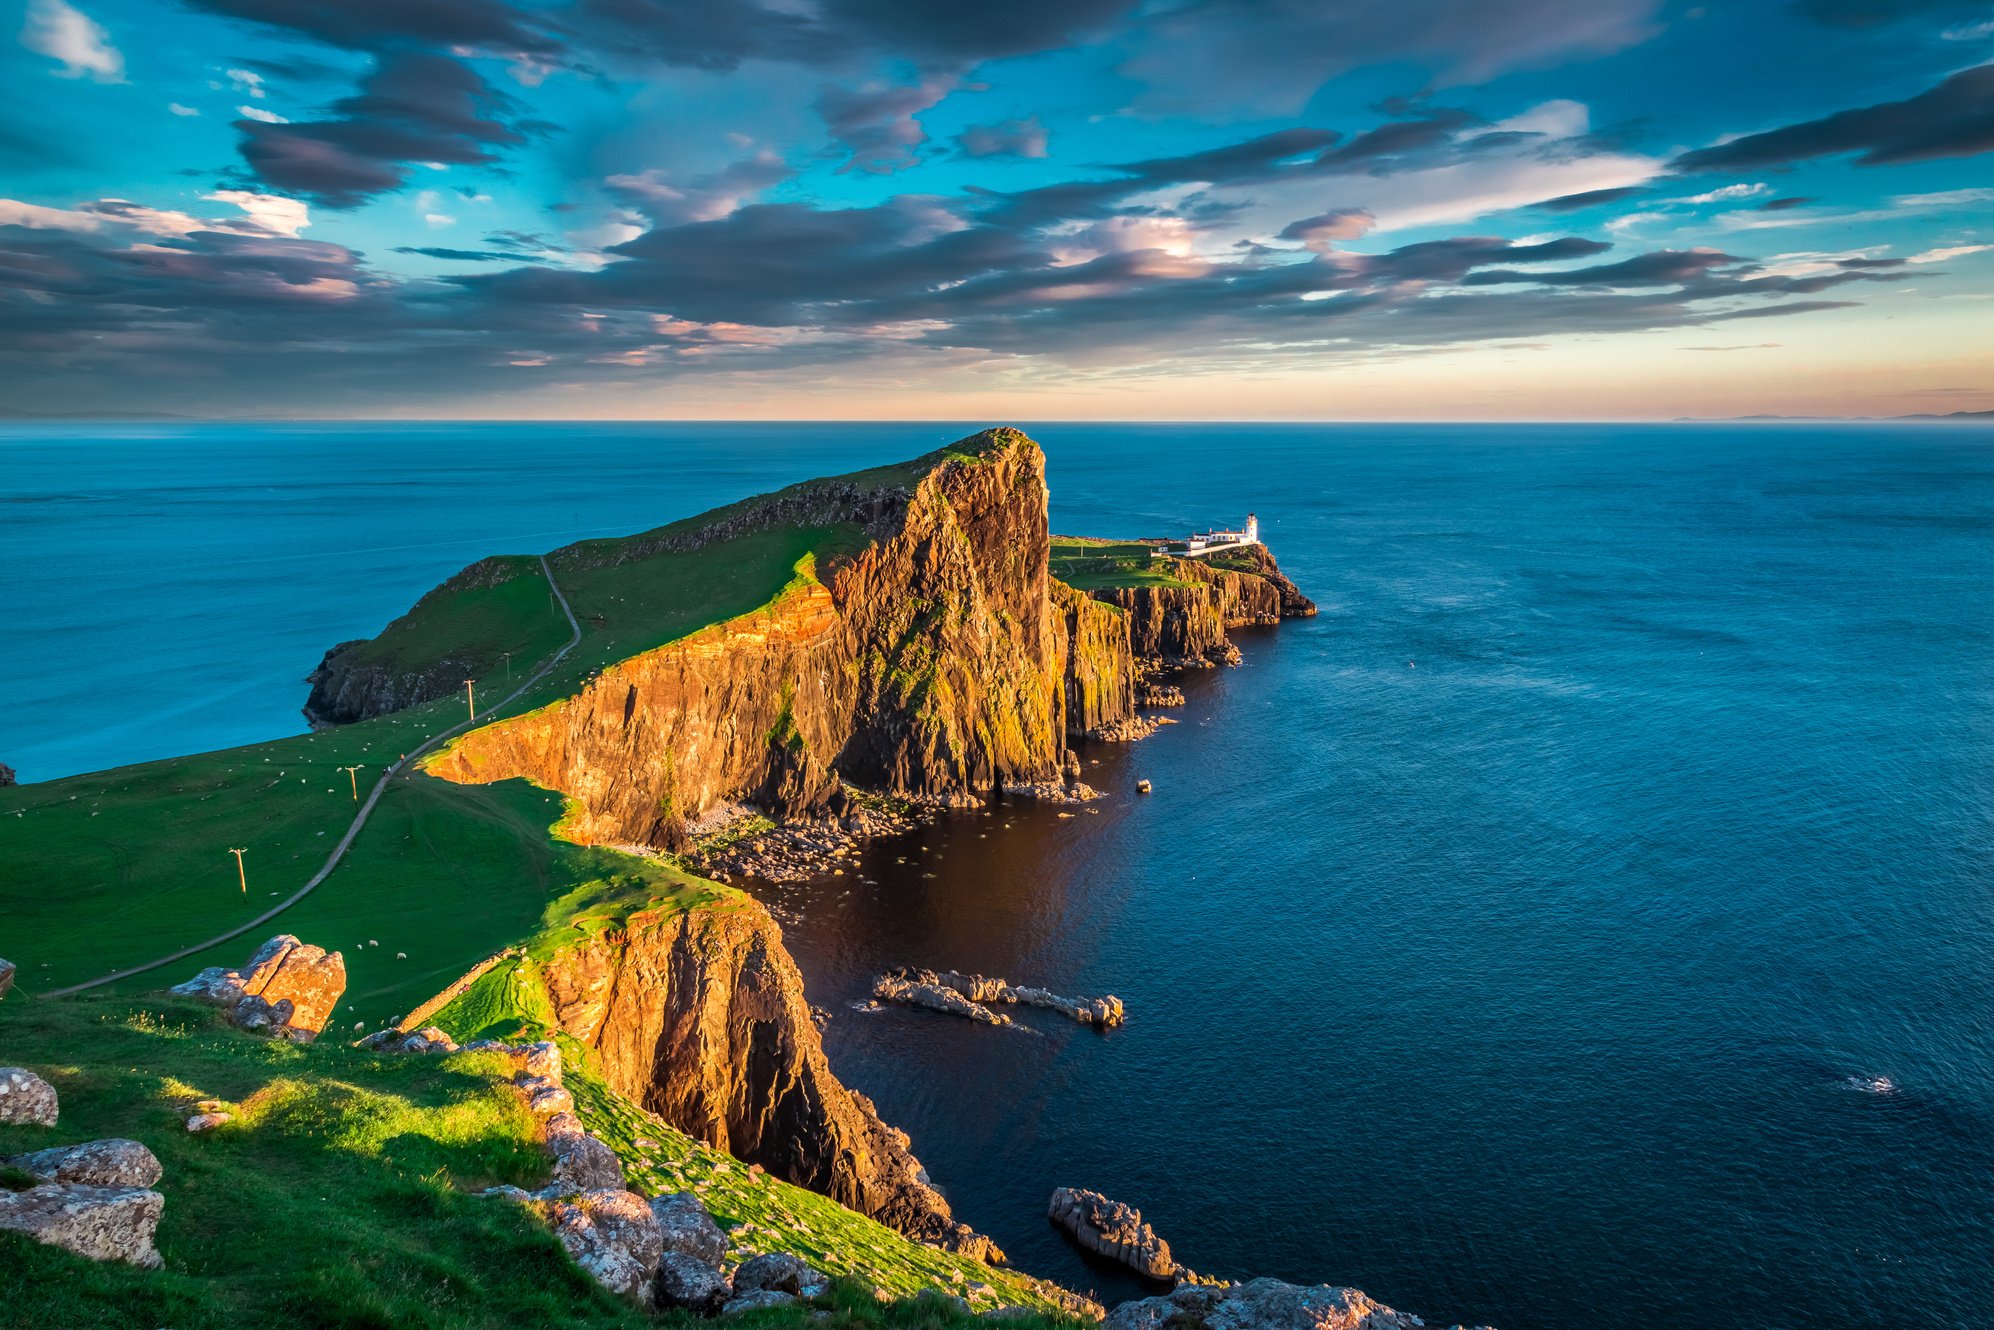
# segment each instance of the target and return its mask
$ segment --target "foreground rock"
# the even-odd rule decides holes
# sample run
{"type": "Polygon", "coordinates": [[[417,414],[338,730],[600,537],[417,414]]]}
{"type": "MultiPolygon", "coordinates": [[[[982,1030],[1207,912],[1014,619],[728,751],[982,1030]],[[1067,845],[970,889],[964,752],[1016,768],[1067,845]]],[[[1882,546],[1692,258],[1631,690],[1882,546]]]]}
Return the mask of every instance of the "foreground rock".
{"type": "Polygon", "coordinates": [[[0,788],[17,785],[17,774],[15,770],[6,764],[0,764],[0,788]]]}
{"type": "Polygon", "coordinates": [[[33,1073],[21,1068],[0,1068],[0,1123],[49,1126],[56,1125],[58,1118],[58,1100],[54,1087],[33,1073]]]}
{"type": "Polygon", "coordinates": [[[1048,1218],[1087,1250],[1122,1263],[1151,1278],[1162,1279],[1176,1278],[1180,1271],[1167,1243],[1155,1234],[1136,1209],[1092,1191],[1060,1187],[1052,1192],[1048,1207],[1048,1218]]]}
{"type": "Polygon", "coordinates": [[[806,1298],[819,1296],[829,1290],[829,1280],[798,1257],[787,1253],[769,1253],[756,1256],[742,1264],[736,1272],[734,1283],[738,1293],[775,1292],[806,1298]]]}
{"type": "Polygon", "coordinates": [[[876,979],[873,990],[876,998],[915,1005],[995,1025],[1011,1025],[1010,1018],[988,1011],[988,1004],[1026,1005],[1057,1011],[1075,1020],[1103,1028],[1123,1025],[1126,1017],[1123,1001],[1112,995],[1094,999],[1065,997],[1040,988],[1014,986],[1002,979],[950,971],[938,973],[912,967],[900,967],[876,979]]]}
{"type": "Polygon", "coordinates": [[[198,998],[222,1007],[237,1027],[302,1043],[311,1041],[326,1027],[347,984],[342,954],[303,943],[292,935],[278,935],[261,945],[242,972],[212,966],[169,991],[198,998]]]}
{"type": "Polygon", "coordinates": [[[0,1229],[15,1231],[92,1260],[120,1261],[146,1268],[158,1267],[160,1260],[153,1239],[164,1207],[164,1198],[154,1191],[130,1187],[106,1187],[52,1183],[17,1192],[0,1189],[0,1229]]]}
{"type": "Polygon", "coordinates": [[[727,1249],[726,1237],[698,1197],[689,1191],[652,1198],[650,1206],[665,1249],[682,1253],[717,1269],[722,1265],[727,1249]]]}
{"type": "Polygon", "coordinates": [[[587,1191],[553,1205],[550,1220],[555,1234],[576,1264],[609,1290],[649,1308],[654,1302],[654,1287],[664,1250],[655,1219],[645,1199],[619,1188],[587,1191]]]}
{"type": "Polygon", "coordinates": [[[162,1168],[156,1157],[143,1144],[125,1139],[107,1139],[82,1144],[51,1148],[10,1157],[1,1162],[49,1182],[83,1184],[100,1187],[148,1188],[160,1180],[162,1168]]]}
{"type": "Polygon", "coordinates": [[[1424,1330],[1422,1319],[1376,1303],[1359,1289],[1326,1285],[1296,1286],[1266,1277],[1239,1284],[1221,1286],[1183,1285],[1167,1295],[1124,1303],[1114,1308],[1103,1321],[1103,1330],[1242,1330],[1424,1330]]]}
{"type": "Polygon", "coordinates": [[[679,1309],[703,1316],[717,1315],[732,1296],[732,1289],[724,1273],[683,1252],[666,1251],[660,1260],[655,1287],[655,1304],[662,1309],[679,1309]]]}

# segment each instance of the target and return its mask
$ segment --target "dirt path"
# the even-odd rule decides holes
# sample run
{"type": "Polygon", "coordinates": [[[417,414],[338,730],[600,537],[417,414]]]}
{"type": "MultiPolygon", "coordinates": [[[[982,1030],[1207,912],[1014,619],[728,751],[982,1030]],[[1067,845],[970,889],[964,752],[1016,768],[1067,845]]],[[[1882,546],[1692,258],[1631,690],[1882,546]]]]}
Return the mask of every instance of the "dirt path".
{"type": "MultiPolygon", "coordinates": [[[[317,873],[289,897],[244,924],[148,962],[40,995],[49,998],[68,996],[169,965],[259,928],[309,895],[334,871],[361,831],[389,783],[429,750],[478,723],[469,718],[428,738],[389,767],[371,789],[351,824],[317,873]]],[[[544,554],[538,557],[548,585],[572,627],[570,640],[552,655],[533,674],[487,712],[489,717],[513,702],[552,671],[581,640],[581,629],[569,603],[553,576],[544,554]]]]}

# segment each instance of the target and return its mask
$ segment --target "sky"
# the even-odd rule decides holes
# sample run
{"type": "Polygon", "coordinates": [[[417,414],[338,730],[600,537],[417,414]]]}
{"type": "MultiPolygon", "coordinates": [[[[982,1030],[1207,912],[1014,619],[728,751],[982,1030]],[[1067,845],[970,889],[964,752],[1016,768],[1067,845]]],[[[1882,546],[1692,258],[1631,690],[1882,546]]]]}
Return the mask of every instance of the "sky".
{"type": "Polygon", "coordinates": [[[0,413],[160,412],[218,418],[1631,419],[1754,414],[1884,415],[1994,409],[1994,5],[1926,0],[1253,0],[564,0],[6,0],[0,116],[0,413]]]}

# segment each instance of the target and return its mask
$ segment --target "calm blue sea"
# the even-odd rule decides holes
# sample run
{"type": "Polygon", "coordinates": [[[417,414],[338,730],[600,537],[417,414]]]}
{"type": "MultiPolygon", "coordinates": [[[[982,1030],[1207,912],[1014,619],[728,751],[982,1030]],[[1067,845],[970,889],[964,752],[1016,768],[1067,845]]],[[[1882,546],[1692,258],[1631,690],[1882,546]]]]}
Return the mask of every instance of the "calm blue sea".
{"type": "MultiPolygon", "coordinates": [[[[829,1024],[832,1063],[901,1126],[962,1214],[1031,1269],[1120,1296],[1129,1281],[1076,1255],[1042,1219],[1051,1186],[1087,1185],[1134,1203],[1198,1270],[1353,1283],[1434,1323],[1489,1321],[1507,1330],[1994,1326],[1994,429],[1905,426],[1046,426],[1056,529],[1113,535],[1182,530],[1257,512],[1281,561],[1324,609],[1321,618],[1245,635],[1246,665],[1192,679],[1182,723],[1133,748],[1088,750],[1101,809],[1066,820],[1028,807],[959,818],[869,852],[860,875],[767,892],[829,1024]],[[894,963],[952,966],[1129,1002],[1130,1025],[1106,1036],[1048,1019],[1001,1031],[905,1010],[855,1011],[872,972],[894,963]]],[[[801,477],[909,456],[967,429],[900,425],[152,427],[0,430],[0,756],[30,780],[297,730],[303,676],[332,641],[369,633],[472,557],[646,526],[801,477]]]]}

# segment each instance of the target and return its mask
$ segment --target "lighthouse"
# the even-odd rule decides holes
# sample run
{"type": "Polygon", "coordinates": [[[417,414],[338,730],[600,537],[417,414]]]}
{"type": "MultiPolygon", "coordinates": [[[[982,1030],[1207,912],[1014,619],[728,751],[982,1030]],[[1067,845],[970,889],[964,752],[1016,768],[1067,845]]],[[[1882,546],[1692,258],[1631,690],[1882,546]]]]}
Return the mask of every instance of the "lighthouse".
{"type": "Polygon", "coordinates": [[[1249,544],[1258,542],[1260,538],[1256,514],[1249,513],[1244,530],[1244,542],[1249,544]]]}

